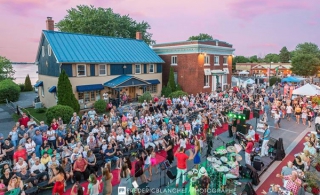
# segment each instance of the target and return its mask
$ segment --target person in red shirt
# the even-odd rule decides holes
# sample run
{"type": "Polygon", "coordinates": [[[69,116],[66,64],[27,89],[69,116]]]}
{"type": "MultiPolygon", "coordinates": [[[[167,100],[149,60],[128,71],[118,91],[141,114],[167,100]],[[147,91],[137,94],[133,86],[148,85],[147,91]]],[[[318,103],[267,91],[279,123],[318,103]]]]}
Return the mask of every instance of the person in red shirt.
{"type": "Polygon", "coordinates": [[[185,186],[187,182],[186,181],[186,174],[185,174],[187,170],[187,160],[192,160],[194,157],[193,153],[190,149],[190,155],[185,154],[185,151],[183,147],[180,147],[180,149],[176,151],[175,156],[177,160],[177,171],[176,184],[176,188],[177,186],[178,188],[181,175],[182,175],[182,180],[183,186],[185,186]]]}
{"type": "Polygon", "coordinates": [[[58,121],[57,123],[56,119],[52,119],[54,120],[52,121],[51,126],[53,130],[57,130],[59,126],[58,121]]]}
{"type": "Polygon", "coordinates": [[[155,95],[153,100],[156,104],[159,100],[157,96],[156,96],[155,95]]]}
{"type": "Polygon", "coordinates": [[[17,160],[20,158],[23,158],[26,162],[27,158],[27,154],[26,149],[25,149],[20,145],[17,150],[18,151],[15,151],[13,156],[14,164],[19,161],[17,160]]]}
{"type": "Polygon", "coordinates": [[[254,143],[252,140],[252,137],[251,136],[247,136],[246,139],[248,140],[245,151],[245,160],[246,164],[252,165],[251,164],[251,154],[253,149],[254,143]]]}
{"type": "Polygon", "coordinates": [[[23,126],[28,127],[28,123],[30,119],[29,118],[26,114],[27,113],[22,113],[22,117],[17,121],[21,124],[19,125],[25,125],[23,126]]]}

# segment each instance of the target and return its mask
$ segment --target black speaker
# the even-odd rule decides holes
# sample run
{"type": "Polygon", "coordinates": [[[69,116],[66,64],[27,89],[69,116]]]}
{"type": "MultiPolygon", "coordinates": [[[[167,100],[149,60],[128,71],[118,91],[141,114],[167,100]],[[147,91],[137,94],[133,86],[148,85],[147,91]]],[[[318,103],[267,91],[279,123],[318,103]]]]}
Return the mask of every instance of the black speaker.
{"type": "Polygon", "coordinates": [[[238,124],[237,127],[237,132],[239,132],[245,135],[248,134],[248,131],[250,127],[250,124],[238,124]]]}
{"type": "Polygon", "coordinates": [[[173,167],[167,170],[167,176],[172,180],[176,179],[177,171],[177,167],[173,167]]]}
{"type": "Polygon", "coordinates": [[[277,139],[270,137],[268,144],[268,146],[272,148],[276,148],[277,146],[277,139]]]}
{"type": "Polygon", "coordinates": [[[254,109],[253,112],[253,117],[256,118],[260,118],[260,109],[254,109]]]}
{"type": "Polygon", "coordinates": [[[250,110],[249,109],[245,109],[244,108],[243,113],[245,116],[246,120],[249,120],[250,118],[250,110]]]}
{"type": "Polygon", "coordinates": [[[262,161],[260,156],[255,156],[253,160],[253,166],[257,171],[261,171],[263,166],[264,166],[264,163],[262,161]]]}

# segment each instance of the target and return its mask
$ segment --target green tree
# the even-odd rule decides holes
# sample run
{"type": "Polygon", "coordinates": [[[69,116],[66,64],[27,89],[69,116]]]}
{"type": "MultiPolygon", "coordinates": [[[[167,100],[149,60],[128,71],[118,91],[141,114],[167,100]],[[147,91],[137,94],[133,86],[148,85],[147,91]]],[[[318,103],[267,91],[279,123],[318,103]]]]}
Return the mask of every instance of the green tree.
{"type": "Polygon", "coordinates": [[[249,59],[249,60],[251,63],[258,62],[258,58],[257,55],[253,55],[255,56],[251,56],[249,59]]]}
{"type": "Polygon", "coordinates": [[[140,22],[135,21],[128,15],[122,15],[113,12],[113,9],[109,8],[103,8],[101,7],[97,8],[93,6],[83,5],[79,5],[75,8],[72,8],[66,11],[68,14],[60,21],[55,25],[59,30],[65,32],[80,33],[98,35],[118,37],[127,38],[136,38],[136,32],[141,32],[143,40],[148,44],[152,44],[156,42],[152,38],[152,34],[147,31],[151,29],[151,27],[148,23],[144,21],[140,22]]]}
{"type": "Polygon", "coordinates": [[[198,40],[213,40],[213,37],[211,35],[203,33],[199,33],[201,34],[194,36],[190,36],[187,41],[198,40]]]}
{"type": "Polygon", "coordinates": [[[290,53],[286,47],[283,47],[280,51],[279,56],[280,62],[283,63],[288,63],[290,59],[290,53]]]}
{"type": "Polygon", "coordinates": [[[172,66],[170,69],[169,78],[168,82],[167,87],[170,87],[172,92],[176,91],[176,84],[174,78],[174,71],[172,66]]]}
{"type": "Polygon", "coordinates": [[[270,63],[271,62],[277,63],[281,60],[280,59],[278,54],[269,53],[271,54],[267,54],[264,58],[264,62],[270,63]]]}
{"type": "Polygon", "coordinates": [[[236,56],[234,57],[233,58],[233,65],[236,65],[236,63],[249,63],[250,61],[251,60],[244,56],[236,56]]]}
{"type": "Polygon", "coordinates": [[[314,56],[320,59],[320,52],[319,48],[316,44],[312,43],[310,43],[306,42],[306,43],[299,44],[296,46],[295,53],[298,54],[309,54],[314,56]]]}
{"type": "Polygon", "coordinates": [[[7,58],[0,56],[0,81],[7,79],[15,80],[14,79],[14,75],[15,71],[13,70],[12,63],[7,58]]]}
{"type": "Polygon", "coordinates": [[[72,86],[68,77],[68,76],[63,69],[59,77],[58,82],[57,89],[58,105],[63,105],[70,106],[75,112],[79,112],[80,108],[80,106],[78,102],[73,93],[72,86]]]}
{"type": "Polygon", "coordinates": [[[102,113],[106,111],[106,107],[107,105],[105,101],[103,100],[99,100],[94,103],[94,107],[97,112],[98,113],[102,113]]]}
{"type": "Polygon", "coordinates": [[[320,61],[319,58],[318,58],[312,54],[297,53],[292,59],[292,61],[291,65],[292,65],[291,69],[293,73],[298,75],[305,76],[312,76],[316,74],[319,69],[320,65],[320,61]]]}
{"type": "Polygon", "coordinates": [[[24,87],[24,91],[32,91],[33,89],[29,75],[28,73],[25,79],[24,87]]]}

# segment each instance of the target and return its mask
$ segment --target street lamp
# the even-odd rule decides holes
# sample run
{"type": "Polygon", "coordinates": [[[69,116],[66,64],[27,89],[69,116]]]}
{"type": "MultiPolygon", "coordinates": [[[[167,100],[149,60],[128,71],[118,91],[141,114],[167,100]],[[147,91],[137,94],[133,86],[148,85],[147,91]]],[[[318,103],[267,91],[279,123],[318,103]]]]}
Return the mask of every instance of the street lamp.
{"type": "Polygon", "coordinates": [[[268,77],[269,83],[269,88],[270,86],[270,80],[271,68],[271,64],[273,64],[273,62],[270,62],[269,71],[268,77]]]}

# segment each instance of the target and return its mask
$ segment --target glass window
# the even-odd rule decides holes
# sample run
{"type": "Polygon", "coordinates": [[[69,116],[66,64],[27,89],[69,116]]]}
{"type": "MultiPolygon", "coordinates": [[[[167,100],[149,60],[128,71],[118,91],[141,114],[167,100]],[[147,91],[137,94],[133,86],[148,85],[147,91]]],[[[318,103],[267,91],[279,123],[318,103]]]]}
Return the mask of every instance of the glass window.
{"type": "Polygon", "coordinates": [[[90,96],[89,92],[85,92],[84,95],[84,102],[90,102],[90,96]]]}
{"type": "Polygon", "coordinates": [[[219,65],[219,56],[215,56],[214,59],[214,63],[215,65],[219,65]]]}
{"type": "Polygon", "coordinates": [[[45,48],[46,47],[42,46],[42,51],[41,49],[42,57],[46,56],[45,55],[45,48]]]}
{"type": "Polygon", "coordinates": [[[86,65],[77,65],[77,70],[78,76],[86,76],[86,65]]]}
{"type": "Polygon", "coordinates": [[[45,87],[41,86],[41,94],[43,98],[45,96],[44,92],[44,88],[45,87]]]}
{"type": "Polygon", "coordinates": [[[95,91],[91,91],[90,93],[91,97],[91,100],[94,101],[95,99],[95,91]]]}
{"type": "Polygon", "coordinates": [[[227,60],[227,56],[224,56],[223,59],[223,63],[224,65],[228,65],[227,60]]]}
{"type": "Polygon", "coordinates": [[[207,55],[205,57],[205,63],[203,64],[207,65],[210,65],[210,57],[211,56],[207,55]]]}
{"type": "Polygon", "coordinates": [[[136,64],[135,67],[135,74],[141,74],[141,65],[140,64],[136,64]]]}
{"type": "Polygon", "coordinates": [[[209,75],[205,75],[204,78],[204,86],[209,86],[209,75]]]}
{"type": "Polygon", "coordinates": [[[150,64],[149,67],[149,73],[154,73],[154,64],[150,64]]]}
{"type": "Polygon", "coordinates": [[[106,65],[99,65],[99,75],[106,75],[106,65]]]}
{"type": "Polygon", "coordinates": [[[51,56],[51,47],[49,43],[48,48],[48,56],[51,56]]]}
{"type": "Polygon", "coordinates": [[[177,72],[174,72],[174,79],[176,86],[178,83],[178,76],[177,72]]]}
{"type": "Polygon", "coordinates": [[[177,65],[177,56],[171,56],[171,65],[177,65]]]}
{"type": "Polygon", "coordinates": [[[155,93],[157,93],[157,85],[150,85],[146,87],[146,92],[155,93]]]}

